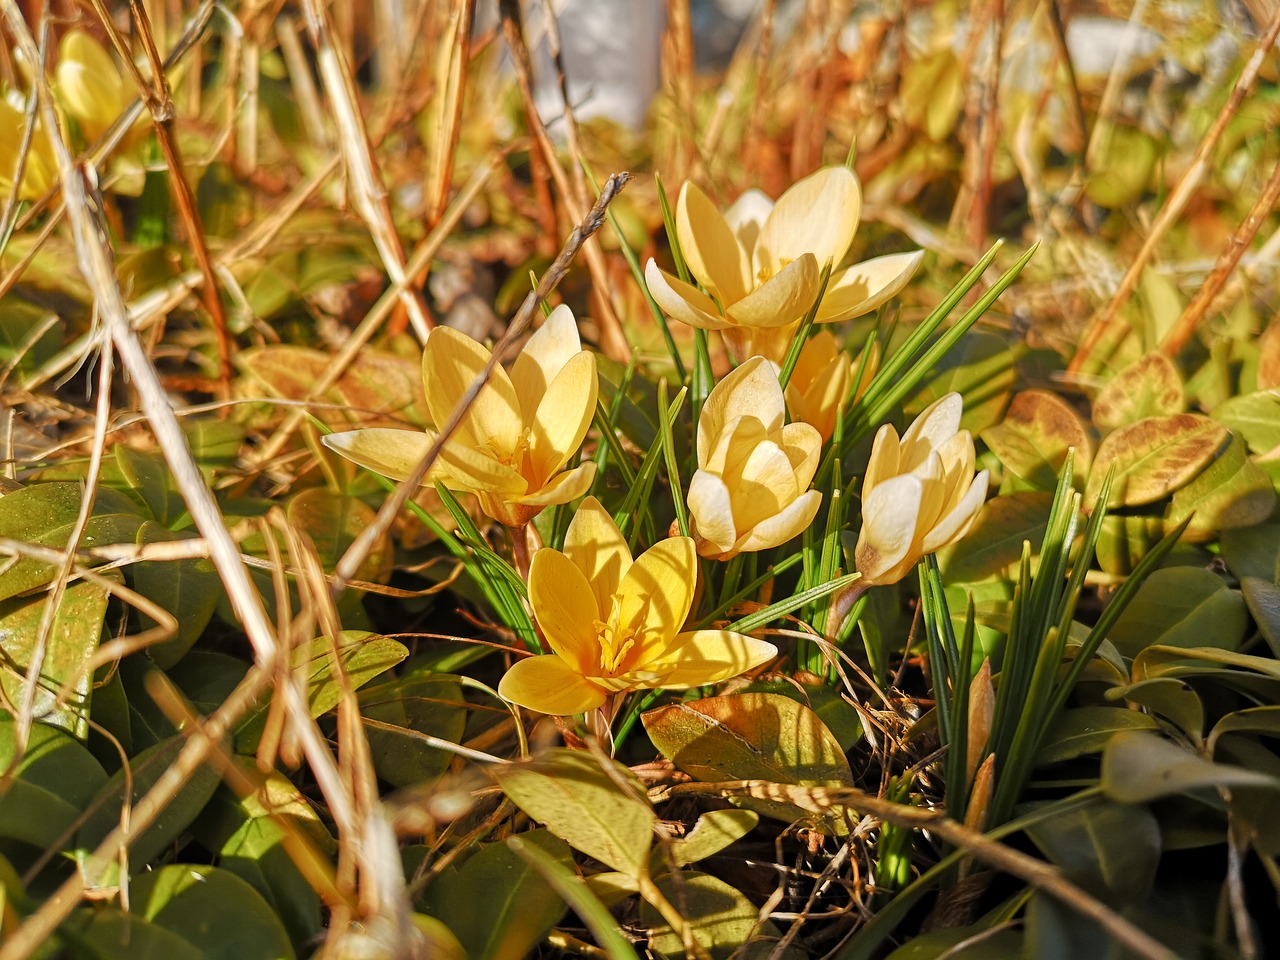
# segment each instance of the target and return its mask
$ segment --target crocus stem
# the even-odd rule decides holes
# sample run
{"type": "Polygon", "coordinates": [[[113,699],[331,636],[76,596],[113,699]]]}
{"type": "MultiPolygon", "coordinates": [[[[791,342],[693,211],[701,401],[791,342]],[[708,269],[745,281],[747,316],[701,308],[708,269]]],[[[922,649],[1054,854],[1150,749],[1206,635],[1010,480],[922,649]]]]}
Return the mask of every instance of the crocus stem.
{"type": "Polygon", "coordinates": [[[539,545],[536,531],[529,522],[516,527],[508,528],[511,538],[514,567],[521,578],[528,583],[532,555],[539,545]]]}

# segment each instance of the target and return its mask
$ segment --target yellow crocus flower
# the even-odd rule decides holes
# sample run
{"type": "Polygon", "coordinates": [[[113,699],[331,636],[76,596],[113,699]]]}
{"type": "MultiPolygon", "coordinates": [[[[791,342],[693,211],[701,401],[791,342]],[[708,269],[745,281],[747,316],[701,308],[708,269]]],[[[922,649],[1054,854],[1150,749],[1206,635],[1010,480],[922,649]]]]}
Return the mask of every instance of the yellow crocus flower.
{"type": "MultiPolygon", "coordinates": [[[[20,200],[33,200],[42,196],[57,182],[58,174],[53,148],[41,121],[37,119],[34,133],[26,159],[20,188],[18,194],[20,200]]],[[[5,131],[0,137],[0,196],[12,191],[12,181],[26,127],[26,115],[23,108],[0,95],[0,131],[5,131]]]]}
{"type": "Polygon", "coordinates": [[[802,532],[812,521],[821,502],[821,492],[808,489],[819,462],[822,439],[817,430],[805,422],[785,423],[785,404],[775,365],[763,357],[752,357],[724,378],[709,394],[699,417],[696,444],[698,468],[690,482],[687,501],[699,553],[706,557],[726,560],[740,553],[767,549],[781,544],[802,532]]]}
{"type": "Polygon", "coordinates": [[[707,293],[648,262],[645,275],[652,296],[668,315],[691,326],[720,331],[738,358],[759,355],[780,363],[799,322],[817,299],[823,266],[830,261],[833,271],[815,319],[818,323],[834,322],[866,314],[900,292],[919,266],[922,250],[880,257],[839,270],[839,265],[850,247],[861,216],[861,190],[856,175],[843,166],[823,168],[793,185],[775,203],[758,190],[747,191],[724,215],[699,187],[687,181],[680,191],[675,217],[677,237],[690,272],[707,293]]]}
{"type": "MultiPolygon", "coordinates": [[[[476,493],[484,514],[510,527],[523,526],[547,505],[566,503],[584,495],[596,477],[592,460],[564,470],[581,445],[594,415],[598,388],[595,355],[581,347],[575,319],[567,306],[557,307],[527,343],[509,372],[497,366],[423,482],[441,481],[449,488],[476,493]]],[[[437,426],[446,422],[455,405],[490,359],[490,351],[463,334],[445,326],[431,332],[423,352],[423,375],[427,408],[437,426]]],[[[325,436],[324,444],[349,459],[391,479],[404,480],[425,456],[438,434],[390,428],[369,428],[325,436]]]]}
{"type": "Polygon", "coordinates": [[[884,424],[877,433],[863,483],[862,500],[863,523],[855,551],[856,566],[866,585],[883,585],[900,581],[922,557],[958,540],[969,530],[986,496],[989,478],[986,469],[974,475],[975,451],[970,433],[960,429],[963,407],[961,395],[951,392],[926,408],[900,438],[891,424],[884,424]]]}
{"type": "MultiPolygon", "coordinates": [[[[59,49],[59,60],[55,73],[55,88],[60,102],[67,115],[75,119],[86,142],[91,144],[97,141],[131,104],[136,92],[133,81],[127,80],[106,49],[92,35],[80,30],[69,30],[62,38],[59,49]]],[[[139,117],[134,127],[140,132],[147,122],[145,114],[139,117]]]]}
{"type": "Polygon", "coordinates": [[[518,660],[504,676],[498,688],[503,699],[551,716],[574,714],[599,708],[614,694],[636,689],[681,689],[719,682],[754,668],[776,656],[776,648],[767,642],[725,630],[680,631],[692,604],[698,571],[694,542],[686,536],[660,541],[635,559],[609,513],[594,497],[585,499],[568,527],[563,553],[546,547],[535,552],[529,572],[529,597],[534,616],[553,653],[518,660]]]}
{"type": "Polygon", "coordinates": [[[873,345],[858,386],[850,396],[855,360],[839,348],[834,336],[824,329],[805,342],[785,390],[787,406],[794,419],[810,424],[817,429],[824,443],[832,437],[841,402],[852,403],[865,391],[878,367],[879,350],[873,345]]]}

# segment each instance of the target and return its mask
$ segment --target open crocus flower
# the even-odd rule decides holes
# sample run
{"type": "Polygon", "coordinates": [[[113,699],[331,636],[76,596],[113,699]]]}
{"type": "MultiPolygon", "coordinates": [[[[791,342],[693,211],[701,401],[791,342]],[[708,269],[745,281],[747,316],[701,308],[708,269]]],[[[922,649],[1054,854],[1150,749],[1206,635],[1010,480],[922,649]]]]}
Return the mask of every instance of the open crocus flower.
{"type": "MultiPolygon", "coordinates": [[[[57,181],[58,172],[52,144],[47,137],[43,124],[37,115],[35,130],[26,159],[18,196],[20,200],[31,200],[39,198],[57,181]]],[[[14,103],[8,97],[0,96],[0,130],[6,131],[0,138],[0,197],[6,196],[12,189],[12,178],[17,162],[26,126],[26,114],[20,98],[14,93],[14,103]]]]}
{"type": "MultiPolygon", "coordinates": [[[[97,141],[129,106],[137,92],[133,83],[125,77],[108,52],[95,38],[81,30],[70,30],[62,38],[55,76],[55,84],[59,99],[67,114],[75,119],[85,140],[91,144],[97,141]]],[[[135,130],[143,130],[148,121],[144,113],[138,119],[135,130]]]]}
{"type": "Polygon", "coordinates": [[[659,541],[633,561],[626,542],[607,511],[590,496],[579,507],[567,531],[563,553],[546,547],[534,554],[529,575],[529,596],[533,613],[553,653],[516,661],[500,682],[499,694],[510,702],[550,715],[576,714],[599,708],[613,694],[635,689],[666,688],[680,689],[719,682],[758,666],[776,656],[776,648],[770,643],[725,630],[680,631],[692,604],[698,570],[694,542],[686,536],[659,541]]]}
{"type": "Polygon", "coordinates": [[[676,234],[690,271],[706,293],[648,262],[645,275],[652,296],[669,316],[695,327],[720,331],[738,358],[757,355],[781,362],[796,326],[817,299],[824,264],[834,267],[815,322],[835,322],[868,313],[898,293],[918,268],[923,251],[886,256],[838,269],[853,239],[860,218],[861,192],[857,177],[845,167],[827,167],[792,185],[775,204],[757,189],[746,193],[723,215],[697,185],[685,182],[676,209],[676,234]]]}
{"type": "MultiPolygon", "coordinates": [[[[594,415],[598,390],[595,355],[582,349],[574,317],[567,306],[557,307],[527,343],[509,372],[497,366],[423,482],[442,481],[447,487],[476,493],[484,514],[508,526],[522,526],[548,505],[566,503],[585,495],[595,477],[595,464],[590,460],[568,470],[563,469],[579,449],[594,415]]],[[[452,328],[437,327],[424,346],[423,375],[427,408],[435,424],[442,425],[491,356],[489,350],[452,328]]],[[[325,436],[325,445],[351,460],[392,479],[403,480],[416,468],[436,439],[437,433],[385,428],[368,428],[325,436]]]]}
{"type": "Polygon", "coordinates": [[[867,586],[899,582],[923,556],[959,540],[968,530],[983,503],[988,487],[988,473],[985,469],[974,476],[975,448],[968,430],[959,430],[963,409],[960,394],[950,392],[921,413],[900,439],[892,425],[886,424],[877,432],[863,484],[862,501],[863,523],[855,551],[856,566],[867,586]]]}
{"type": "Polygon", "coordinates": [[[774,364],[762,357],[753,357],[733,371],[711,391],[700,414],[696,442],[698,468],[691,480],[687,500],[699,554],[709,558],[728,559],[742,552],[758,551],[780,545],[803,531],[814,520],[822,495],[809,487],[818,465],[822,439],[817,430],[806,423],[785,423],[784,397],[774,364]]]}
{"type": "Polygon", "coordinates": [[[832,436],[842,402],[852,403],[864,392],[878,368],[879,349],[873,345],[859,383],[850,396],[850,387],[856,362],[836,344],[835,336],[824,330],[810,338],[803,346],[785,390],[786,403],[794,419],[810,424],[818,430],[824,443],[832,436]]]}

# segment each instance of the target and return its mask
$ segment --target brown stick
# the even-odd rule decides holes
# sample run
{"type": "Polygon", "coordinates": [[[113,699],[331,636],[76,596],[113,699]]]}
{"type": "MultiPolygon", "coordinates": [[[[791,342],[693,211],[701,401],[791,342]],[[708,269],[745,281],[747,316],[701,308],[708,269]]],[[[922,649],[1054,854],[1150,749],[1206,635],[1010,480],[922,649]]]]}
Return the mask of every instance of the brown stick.
{"type": "Polygon", "coordinates": [[[1165,336],[1160,348],[1168,357],[1175,357],[1186,345],[1236,268],[1243,254],[1252,242],[1266,217],[1274,210],[1280,197],[1280,165],[1277,165],[1249,212],[1233,234],[1200,289],[1165,336]]]}
{"type": "Polygon", "coordinates": [[[1256,81],[1258,74],[1280,33],[1280,7],[1277,7],[1259,44],[1242,71],[1229,97],[1196,152],[1190,165],[1160,210],[1146,239],[1131,263],[1111,301],[1092,319],[1085,332],[1079,348],[1067,367],[1067,374],[1078,374],[1083,370],[1098,346],[1112,335],[1112,329],[1119,320],[1119,308],[1132,297],[1142,273],[1160,240],[1181,213],[1207,171],[1210,155],[1256,81]]]}

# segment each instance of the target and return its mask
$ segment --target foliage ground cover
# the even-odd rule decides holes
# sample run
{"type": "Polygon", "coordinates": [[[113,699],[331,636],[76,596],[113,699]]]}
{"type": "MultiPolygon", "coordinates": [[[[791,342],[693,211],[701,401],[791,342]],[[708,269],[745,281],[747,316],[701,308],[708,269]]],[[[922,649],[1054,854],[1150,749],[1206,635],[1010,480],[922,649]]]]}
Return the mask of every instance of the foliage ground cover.
{"type": "Polygon", "coordinates": [[[408,4],[0,4],[0,440],[0,958],[709,957],[1262,957],[1275,950],[1280,871],[1280,295],[1280,82],[1275,51],[1280,16],[1265,5],[950,3],[880,6],[763,0],[722,64],[700,61],[711,5],[667,2],[659,88],[638,130],[594,117],[572,49],[592,25],[575,6],[426,0],[408,4]]]}

